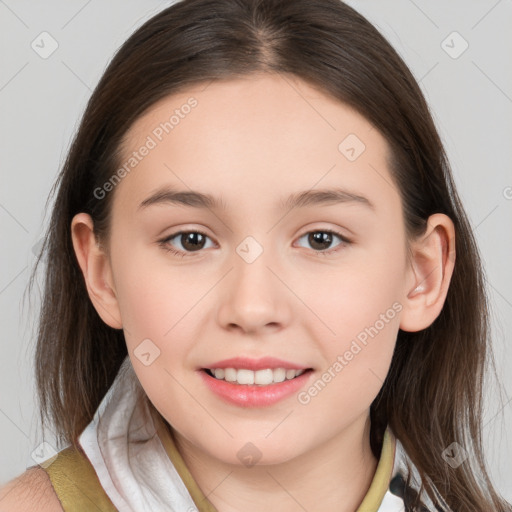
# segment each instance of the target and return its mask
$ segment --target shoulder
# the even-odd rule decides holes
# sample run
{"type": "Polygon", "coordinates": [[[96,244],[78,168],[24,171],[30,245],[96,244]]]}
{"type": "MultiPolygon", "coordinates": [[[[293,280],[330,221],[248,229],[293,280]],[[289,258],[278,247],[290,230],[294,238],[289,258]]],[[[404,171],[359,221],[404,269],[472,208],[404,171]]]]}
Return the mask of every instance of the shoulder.
{"type": "Polygon", "coordinates": [[[0,504],[2,512],[27,512],[37,510],[40,512],[61,512],[64,510],[56,494],[47,472],[39,466],[28,468],[23,474],[12,480],[2,487],[0,487],[0,504]]]}

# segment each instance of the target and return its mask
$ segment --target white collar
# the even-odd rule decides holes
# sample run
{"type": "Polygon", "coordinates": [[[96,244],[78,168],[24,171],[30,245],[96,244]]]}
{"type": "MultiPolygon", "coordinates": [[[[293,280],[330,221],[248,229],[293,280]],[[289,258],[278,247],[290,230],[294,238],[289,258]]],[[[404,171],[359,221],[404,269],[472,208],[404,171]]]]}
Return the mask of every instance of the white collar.
{"type": "Polygon", "coordinates": [[[80,435],[79,442],[93,466],[103,488],[116,508],[121,512],[136,512],[171,511],[195,511],[196,507],[186,487],[167,454],[159,438],[140,384],[127,355],[113,384],[103,399],[91,422],[80,435]]]}

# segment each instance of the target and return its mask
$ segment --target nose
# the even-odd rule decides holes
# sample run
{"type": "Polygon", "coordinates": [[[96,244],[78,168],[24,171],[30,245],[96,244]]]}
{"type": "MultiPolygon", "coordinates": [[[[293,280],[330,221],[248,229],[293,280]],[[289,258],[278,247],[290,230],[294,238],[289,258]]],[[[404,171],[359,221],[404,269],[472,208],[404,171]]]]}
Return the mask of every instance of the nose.
{"type": "Polygon", "coordinates": [[[241,246],[231,260],[233,264],[232,270],[225,278],[221,286],[220,301],[218,312],[218,321],[225,330],[239,330],[245,333],[255,334],[280,330],[286,327],[290,321],[293,295],[283,282],[286,281],[275,258],[270,250],[255,251],[254,246],[241,246]],[[241,249],[249,247],[247,254],[241,249]]]}

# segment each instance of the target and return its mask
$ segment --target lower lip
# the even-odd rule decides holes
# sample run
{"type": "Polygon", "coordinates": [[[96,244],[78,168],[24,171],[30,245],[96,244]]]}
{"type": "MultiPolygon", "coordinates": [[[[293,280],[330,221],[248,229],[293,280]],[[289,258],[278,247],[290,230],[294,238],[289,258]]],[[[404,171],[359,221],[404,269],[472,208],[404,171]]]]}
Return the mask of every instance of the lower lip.
{"type": "Polygon", "coordinates": [[[299,376],[289,380],[264,386],[260,385],[241,385],[217,379],[211,376],[203,370],[200,370],[201,377],[211,391],[228,402],[243,407],[261,407],[270,406],[287,397],[297,392],[309,379],[312,371],[308,370],[299,376]]]}

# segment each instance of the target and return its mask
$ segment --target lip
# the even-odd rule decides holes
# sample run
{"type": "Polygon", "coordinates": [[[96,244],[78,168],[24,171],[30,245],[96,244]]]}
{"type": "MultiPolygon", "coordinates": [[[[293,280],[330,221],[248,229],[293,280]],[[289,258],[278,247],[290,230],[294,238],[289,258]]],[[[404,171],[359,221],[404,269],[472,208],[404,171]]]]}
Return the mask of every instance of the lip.
{"type": "Polygon", "coordinates": [[[272,357],[265,357],[257,359],[253,359],[242,357],[234,357],[236,358],[225,359],[211,364],[211,365],[203,367],[207,369],[223,369],[227,368],[246,369],[255,371],[269,368],[274,369],[279,368],[300,370],[301,369],[307,370],[309,367],[272,357]]]}
{"type": "Polygon", "coordinates": [[[241,407],[252,408],[270,406],[298,392],[300,388],[306,385],[314,371],[310,369],[299,376],[279,383],[275,383],[263,386],[259,385],[241,385],[217,379],[211,376],[203,369],[197,370],[206,386],[215,394],[227,402],[241,407]]]}

